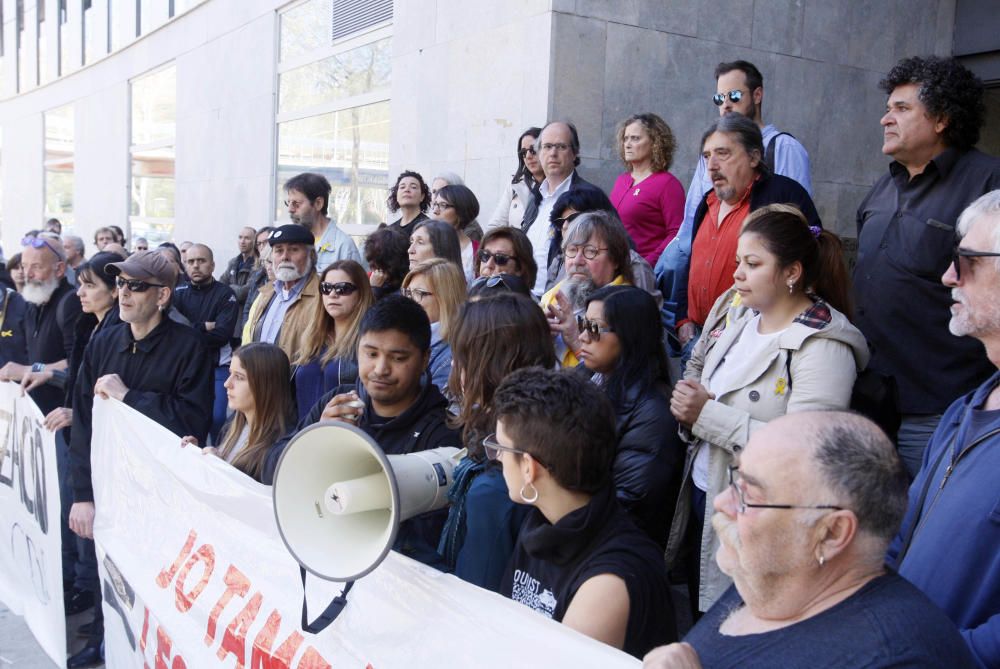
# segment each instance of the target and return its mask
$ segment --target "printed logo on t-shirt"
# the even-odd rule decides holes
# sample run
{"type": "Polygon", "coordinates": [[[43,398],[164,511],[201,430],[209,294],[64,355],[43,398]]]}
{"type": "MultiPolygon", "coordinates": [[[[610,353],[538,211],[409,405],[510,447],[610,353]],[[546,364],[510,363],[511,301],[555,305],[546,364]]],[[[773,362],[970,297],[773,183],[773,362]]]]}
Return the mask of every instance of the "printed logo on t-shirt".
{"type": "Polygon", "coordinates": [[[542,613],[547,617],[552,618],[558,602],[551,590],[541,588],[541,582],[520,569],[515,569],[511,599],[525,605],[534,610],[542,613]]]}

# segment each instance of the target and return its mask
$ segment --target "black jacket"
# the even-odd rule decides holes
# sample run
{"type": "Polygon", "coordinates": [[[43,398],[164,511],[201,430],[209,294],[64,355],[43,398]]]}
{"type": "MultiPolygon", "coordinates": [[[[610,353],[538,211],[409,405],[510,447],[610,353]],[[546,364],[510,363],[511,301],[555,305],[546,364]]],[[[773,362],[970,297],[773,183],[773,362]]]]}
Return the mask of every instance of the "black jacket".
{"type": "Polygon", "coordinates": [[[229,345],[234,333],[240,314],[239,304],[232,288],[223,282],[213,280],[208,285],[189,284],[177,287],[172,303],[175,308],[190,321],[192,328],[202,336],[202,340],[209,351],[214,365],[218,365],[220,350],[229,345]],[[211,331],[205,329],[205,322],[214,322],[216,326],[211,331]]]}
{"type": "Polygon", "coordinates": [[[30,361],[28,356],[26,322],[27,303],[22,296],[13,289],[0,285],[0,332],[0,367],[9,362],[27,365],[30,361]]]}
{"type": "MultiPolygon", "coordinates": [[[[327,403],[336,395],[355,391],[366,406],[356,425],[373,438],[387,455],[401,455],[441,447],[461,448],[460,433],[446,424],[448,402],[426,374],[421,391],[415,403],[401,414],[377,425],[371,401],[360,379],[354,385],[343,385],[324,395],[296,428],[295,433],[318,422],[327,403]]],[[[396,551],[436,568],[443,568],[443,561],[436,550],[448,511],[443,509],[412,518],[402,523],[393,547],[396,551]]],[[[277,463],[294,433],[287,438],[279,441],[270,451],[265,462],[262,482],[272,486],[277,463]]]]}
{"type": "Polygon", "coordinates": [[[248,259],[239,254],[230,260],[225,271],[219,279],[221,283],[228,285],[233,290],[240,307],[245,303],[251,286],[250,279],[257,265],[257,256],[252,254],[248,259]]]}
{"type": "MultiPolygon", "coordinates": [[[[82,312],[80,302],[72,286],[64,277],[46,304],[40,306],[28,302],[25,317],[29,363],[52,363],[69,359],[73,346],[76,322],[82,312]]],[[[55,409],[63,405],[64,390],[53,384],[44,384],[29,393],[44,415],[55,409]]]]}
{"type": "Polygon", "coordinates": [[[665,546],[680,484],[686,450],[678,435],[678,426],[669,409],[669,399],[662,388],[651,387],[642,392],[636,384],[626,390],[623,399],[615,406],[617,430],[619,441],[612,471],[618,500],[629,512],[636,524],[661,546],[665,546]]]}
{"type": "Polygon", "coordinates": [[[213,400],[213,371],[207,350],[196,331],[164,317],[160,324],[143,339],[136,341],[133,337],[130,325],[125,323],[101,330],[90,342],[85,351],[74,389],[74,405],[70,453],[70,467],[75,502],[93,501],[90,461],[94,386],[99,377],[109,374],[118,374],[128,390],[123,402],[179,436],[192,435],[204,443],[210,426],[213,400]]]}
{"type": "MultiPolygon", "coordinates": [[[[543,198],[539,186],[531,190],[533,197],[527,204],[521,226],[522,231],[527,233],[537,218],[539,207],[543,198]]],[[[585,186],[593,188],[597,187],[583,179],[576,170],[571,176],[571,182],[568,191],[572,191],[585,186]]],[[[548,225],[550,221],[543,221],[542,224],[548,225]]]]}

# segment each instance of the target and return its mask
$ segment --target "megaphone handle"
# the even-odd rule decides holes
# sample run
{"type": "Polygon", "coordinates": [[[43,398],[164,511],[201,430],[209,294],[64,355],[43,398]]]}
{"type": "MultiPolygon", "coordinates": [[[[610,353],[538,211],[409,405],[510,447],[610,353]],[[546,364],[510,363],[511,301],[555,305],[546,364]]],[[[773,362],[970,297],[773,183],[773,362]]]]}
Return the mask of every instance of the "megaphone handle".
{"type": "Polygon", "coordinates": [[[303,630],[312,634],[317,634],[327,628],[339,615],[347,604],[347,595],[356,581],[348,581],[340,595],[334,598],[319,617],[311,623],[308,622],[307,605],[307,600],[305,591],[306,575],[306,571],[304,567],[300,567],[301,576],[303,587],[303,599],[301,625],[303,630]]]}

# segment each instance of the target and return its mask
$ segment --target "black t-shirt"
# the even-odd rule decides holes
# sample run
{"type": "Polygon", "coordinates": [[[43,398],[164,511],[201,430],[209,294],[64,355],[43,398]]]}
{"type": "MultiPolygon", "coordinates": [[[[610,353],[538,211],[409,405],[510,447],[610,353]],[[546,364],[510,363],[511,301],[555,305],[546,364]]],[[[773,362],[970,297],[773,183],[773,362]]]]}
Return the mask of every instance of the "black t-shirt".
{"type": "Polygon", "coordinates": [[[759,634],[728,636],[719,633],[720,626],[743,602],[735,586],[729,588],[684,638],[698,653],[702,666],[708,669],[770,669],[776,667],[844,668],[909,667],[946,667],[953,669],[977,667],[966,644],[951,621],[929,599],[902,577],[891,572],[872,580],[845,600],[813,617],[781,629],[759,634]]]}
{"type": "Polygon", "coordinates": [[[595,495],[587,505],[565,516],[552,526],[536,508],[529,514],[524,523],[501,587],[500,593],[560,622],[580,586],[592,577],[610,573],[624,580],[629,594],[629,614],[624,651],[639,658],[654,647],[670,642],[676,635],[668,581],[661,550],[634,522],[616,500],[613,488],[609,486],[595,495]]]}

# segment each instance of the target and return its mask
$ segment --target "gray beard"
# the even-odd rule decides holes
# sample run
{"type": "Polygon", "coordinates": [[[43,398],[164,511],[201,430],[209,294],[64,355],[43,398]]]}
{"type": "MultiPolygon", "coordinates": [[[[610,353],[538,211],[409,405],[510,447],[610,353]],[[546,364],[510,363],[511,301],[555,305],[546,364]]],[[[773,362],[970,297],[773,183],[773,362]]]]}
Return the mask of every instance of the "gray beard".
{"type": "Polygon", "coordinates": [[[22,289],[22,295],[25,300],[39,306],[46,304],[58,287],[60,282],[58,278],[54,277],[44,282],[26,282],[22,289]]]}
{"type": "Polygon", "coordinates": [[[586,309],[586,304],[588,297],[598,288],[590,278],[573,281],[571,280],[565,282],[562,291],[566,296],[575,311],[582,311],[586,309]]]}

